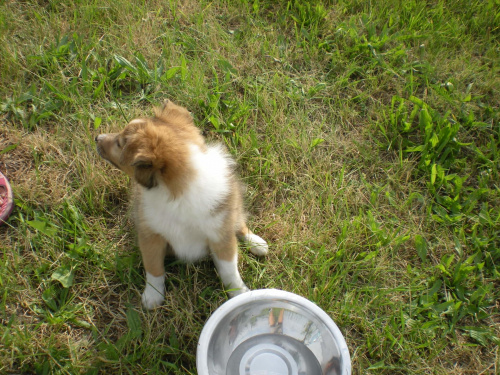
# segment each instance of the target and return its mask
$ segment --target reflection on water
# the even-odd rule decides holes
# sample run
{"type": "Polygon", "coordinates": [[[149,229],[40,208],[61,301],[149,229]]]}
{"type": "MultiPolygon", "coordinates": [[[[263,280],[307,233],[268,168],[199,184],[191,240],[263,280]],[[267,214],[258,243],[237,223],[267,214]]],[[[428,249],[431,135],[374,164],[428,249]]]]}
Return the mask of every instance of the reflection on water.
{"type": "MultiPolygon", "coordinates": [[[[226,375],[323,375],[319,362],[309,348],[299,341],[287,336],[276,334],[262,334],[251,338],[241,343],[232,353],[227,364],[226,375]],[[254,359],[264,358],[268,361],[265,366],[258,364],[259,369],[258,374],[250,372],[251,368],[255,368],[255,365],[251,366],[247,363],[240,367],[242,360],[245,360],[245,354],[255,346],[260,346],[264,347],[267,345],[271,346],[275,345],[281,348],[291,356],[290,360],[296,363],[288,366],[288,370],[283,366],[284,360],[277,355],[270,354],[257,357],[254,359]],[[272,361],[276,361],[274,367],[272,361]],[[269,368],[268,372],[263,368],[269,368]]],[[[336,371],[331,374],[340,373],[336,371]]]]}

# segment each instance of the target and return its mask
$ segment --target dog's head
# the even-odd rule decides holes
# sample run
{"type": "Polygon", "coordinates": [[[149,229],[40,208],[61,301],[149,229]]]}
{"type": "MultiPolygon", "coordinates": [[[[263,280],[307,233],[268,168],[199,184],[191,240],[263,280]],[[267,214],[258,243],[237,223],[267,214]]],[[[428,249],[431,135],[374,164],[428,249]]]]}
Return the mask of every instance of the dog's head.
{"type": "Polygon", "coordinates": [[[119,169],[126,173],[139,184],[149,189],[156,187],[161,179],[175,191],[189,176],[190,168],[188,161],[188,144],[192,143],[202,146],[203,140],[199,132],[193,124],[192,117],[186,109],[168,101],[162,108],[155,110],[157,117],[145,119],[136,119],[132,121],[119,133],[104,134],[98,135],[95,139],[99,155],[119,169]]]}

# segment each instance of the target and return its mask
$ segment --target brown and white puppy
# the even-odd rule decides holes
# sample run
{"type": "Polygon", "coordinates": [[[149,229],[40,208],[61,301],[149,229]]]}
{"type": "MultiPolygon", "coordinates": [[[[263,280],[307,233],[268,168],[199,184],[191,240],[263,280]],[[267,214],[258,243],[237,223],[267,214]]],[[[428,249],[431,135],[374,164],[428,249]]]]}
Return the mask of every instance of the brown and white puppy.
{"type": "Polygon", "coordinates": [[[161,305],[164,299],[164,259],[168,248],[179,258],[190,263],[210,254],[221,278],[231,297],[248,291],[238,272],[237,263],[237,238],[248,243],[251,252],[257,255],[265,255],[268,251],[267,242],[247,229],[240,184],[234,172],[234,162],[221,145],[206,144],[204,139],[194,124],[192,117],[186,109],[167,100],[161,109],[155,109],[155,118],[134,119],[119,133],[98,135],[96,139],[98,153],[106,160],[130,176],[134,183],[133,214],[146,274],[147,283],[141,299],[145,308],[151,309],[161,305]]]}

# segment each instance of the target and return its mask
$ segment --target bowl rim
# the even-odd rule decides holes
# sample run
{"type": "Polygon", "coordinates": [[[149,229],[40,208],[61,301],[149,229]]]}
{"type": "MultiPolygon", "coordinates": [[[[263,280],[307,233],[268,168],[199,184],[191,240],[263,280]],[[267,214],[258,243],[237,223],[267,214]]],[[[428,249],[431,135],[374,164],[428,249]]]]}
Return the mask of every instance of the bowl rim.
{"type": "Polygon", "coordinates": [[[340,330],[333,320],[326,312],[313,302],[297,294],[277,289],[260,289],[241,294],[223,303],[209,318],[203,328],[198,341],[196,357],[196,366],[199,375],[209,375],[208,360],[208,345],[214,330],[226,316],[230,312],[235,308],[255,301],[263,301],[275,299],[282,299],[296,304],[306,309],[322,321],[332,334],[338,346],[343,367],[343,371],[341,375],[351,375],[351,361],[349,351],[345,339],[340,330]]]}

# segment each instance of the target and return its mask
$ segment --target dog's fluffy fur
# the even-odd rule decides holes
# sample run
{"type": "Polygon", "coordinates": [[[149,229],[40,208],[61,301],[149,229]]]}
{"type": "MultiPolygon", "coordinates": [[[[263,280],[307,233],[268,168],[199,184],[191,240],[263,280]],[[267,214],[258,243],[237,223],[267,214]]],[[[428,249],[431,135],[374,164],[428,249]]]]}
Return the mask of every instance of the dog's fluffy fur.
{"type": "Polygon", "coordinates": [[[234,173],[234,162],[221,145],[207,145],[195,125],[189,111],[167,100],[162,108],[155,109],[156,117],[132,120],[120,133],[98,135],[96,139],[98,153],[106,160],[129,175],[134,183],[133,205],[134,219],[146,274],[147,283],[142,298],[143,304],[148,310],[161,305],[164,299],[164,258],[169,251],[179,258],[189,262],[195,261],[210,254],[224,285],[232,296],[248,291],[237,270],[237,238],[248,243],[251,252],[257,255],[265,255],[269,249],[267,243],[247,228],[242,201],[241,186],[234,173]]]}

